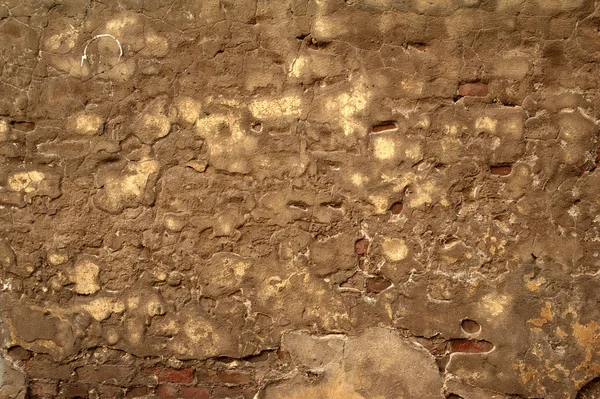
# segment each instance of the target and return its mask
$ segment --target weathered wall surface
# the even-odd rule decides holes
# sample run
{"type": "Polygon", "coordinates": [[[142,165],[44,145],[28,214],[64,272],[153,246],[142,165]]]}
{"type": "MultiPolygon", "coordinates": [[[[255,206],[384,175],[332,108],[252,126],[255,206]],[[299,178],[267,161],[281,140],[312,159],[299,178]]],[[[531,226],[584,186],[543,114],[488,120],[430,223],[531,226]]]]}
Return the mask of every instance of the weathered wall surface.
{"type": "Polygon", "coordinates": [[[2,0],[0,4],[0,315],[4,353],[2,398],[405,398],[600,398],[600,266],[600,172],[598,166],[600,103],[600,5],[592,0],[174,0],[66,1],[2,0]]]}

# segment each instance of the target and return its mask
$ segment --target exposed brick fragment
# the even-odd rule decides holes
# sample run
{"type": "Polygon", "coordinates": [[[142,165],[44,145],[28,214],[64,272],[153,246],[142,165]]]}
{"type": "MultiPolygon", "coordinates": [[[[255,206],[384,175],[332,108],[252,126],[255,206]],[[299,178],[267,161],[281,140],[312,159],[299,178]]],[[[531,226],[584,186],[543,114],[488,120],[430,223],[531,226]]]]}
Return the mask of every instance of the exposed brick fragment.
{"type": "Polygon", "coordinates": [[[355,252],[360,255],[365,255],[368,249],[369,245],[369,240],[365,238],[363,238],[355,242],[355,252]]]}
{"type": "Polygon", "coordinates": [[[192,368],[182,369],[180,370],[168,368],[157,369],[157,375],[159,383],[160,382],[185,383],[193,383],[194,379],[194,371],[192,368]]]}
{"type": "Polygon", "coordinates": [[[390,210],[392,214],[399,214],[402,212],[403,208],[403,203],[401,202],[396,202],[391,206],[390,210]]]}
{"type": "Polygon", "coordinates": [[[379,277],[374,277],[367,279],[366,287],[368,292],[377,293],[378,293],[386,289],[392,285],[392,283],[388,280],[383,277],[377,276],[379,277]]]}
{"type": "Polygon", "coordinates": [[[495,345],[487,341],[481,340],[459,339],[450,341],[450,350],[453,354],[454,352],[475,353],[483,353],[491,351],[495,345]]]}
{"type": "Polygon", "coordinates": [[[485,83],[477,82],[475,83],[469,83],[463,84],[459,86],[459,95],[464,96],[472,96],[483,97],[487,96],[488,92],[488,87],[485,83]]]}
{"type": "Polygon", "coordinates": [[[147,395],[151,393],[151,391],[150,387],[144,386],[140,387],[134,387],[127,390],[125,397],[128,399],[147,395]]]}
{"type": "Polygon", "coordinates": [[[161,399],[178,399],[179,397],[180,389],[179,385],[171,384],[162,384],[157,387],[157,388],[155,392],[157,396],[161,399]]]}
{"type": "Polygon", "coordinates": [[[504,165],[502,166],[491,166],[490,170],[492,174],[502,176],[506,176],[510,174],[512,170],[511,166],[504,165]]]}
{"type": "Polygon", "coordinates": [[[210,398],[209,393],[205,388],[197,387],[183,387],[181,393],[182,398],[187,399],[208,399],[210,398]]]}

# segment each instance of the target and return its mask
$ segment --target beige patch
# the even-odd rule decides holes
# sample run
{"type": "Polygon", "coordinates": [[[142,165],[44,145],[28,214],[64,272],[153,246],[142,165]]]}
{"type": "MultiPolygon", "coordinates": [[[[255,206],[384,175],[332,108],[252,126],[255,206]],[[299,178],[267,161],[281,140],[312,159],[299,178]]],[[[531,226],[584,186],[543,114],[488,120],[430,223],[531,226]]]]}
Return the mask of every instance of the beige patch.
{"type": "Polygon", "coordinates": [[[45,51],[56,53],[57,52],[66,53],[74,48],[75,44],[76,44],[79,32],[74,26],[68,25],[63,31],[57,34],[53,35],[49,37],[45,40],[44,45],[45,51]]]}
{"type": "Polygon", "coordinates": [[[510,303],[510,298],[505,295],[501,295],[492,293],[487,295],[483,297],[481,303],[483,307],[491,316],[495,317],[500,315],[504,313],[507,307],[510,303]]]}
{"type": "Polygon", "coordinates": [[[100,321],[104,320],[110,317],[111,313],[119,313],[123,312],[124,308],[124,304],[122,302],[115,299],[107,298],[98,298],[93,300],[86,304],[82,305],[82,308],[89,313],[95,320],[100,321]]]}
{"type": "Polygon", "coordinates": [[[9,128],[9,124],[4,120],[0,120],[0,141],[6,141],[8,137],[9,128]]]}
{"type": "Polygon", "coordinates": [[[260,119],[267,119],[281,117],[297,117],[301,116],[302,110],[302,99],[298,96],[288,96],[277,99],[269,99],[257,100],[250,103],[249,108],[254,117],[260,119]]]}
{"type": "Polygon", "coordinates": [[[383,254],[387,258],[392,261],[399,261],[405,259],[408,253],[408,248],[405,243],[404,240],[396,238],[388,239],[390,238],[384,238],[382,245],[383,254]]]}
{"type": "Polygon", "coordinates": [[[88,136],[95,135],[100,131],[103,126],[104,122],[102,117],[98,115],[89,113],[80,113],[75,116],[72,123],[70,123],[73,128],[77,133],[88,136]]]}
{"type": "Polygon", "coordinates": [[[308,64],[308,60],[307,57],[301,56],[300,56],[295,59],[292,62],[289,68],[288,76],[293,77],[297,77],[295,78],[302,76],[305,72],[307,68],[308,64]]]}
{"type": "Polygon", "coordinates": [[[50,252],[47,257],[50,264],[55,265],[60,265],[66,263],[69,259],[67,255],[58,253],[56,252],[50,252]]]}
{"type": "Polygon", "coordinates": [[[300,386],[296,392],[289,392],[277,393],[274,395],[274,399],[315,399],[319,398],[338,399],[366,399],[356,391],[349,380],[348,382],[348,378],[344,378],[344,374],[342,373],[336,377],[315,386],[300,386]]]}
{"type": "Polygon", "coordinates": [[[356,117],[357,114],[365,109],[372,95],[363,79],[362,78],[357,81],[349,92],[340,94],[329,100],[326,104],[326,108],[334,115],[339,115],[339,120],[340,126],[346,136],[354,133],[358,130],[364,131],[365,128],[356,117]]]}
{"type": "Polygon", "coordinates": [[[485,116],[477,119],[475,124],[475,128],[478,130],[483,130],[488,131],[493,133],[495,132],[497,127],[498,121],[487,116],[485,116]]]}
{"type": "Polygon", "coordinates": [[[427,204],[432,204],[434,196],[438,191],[434,183],[430,181],[428,181],[421,184],[417,184],[414,188],[414,192],[409,197],[408,202],[409,206],[413,208],[417,208],[427,204]]]}
{"type": "Polygon", "coordinates": [[[99,280],[99,266],[90,260],[84,259],[77,263],[74,268],[71,277],[71,281],[75,283],[74,291],[79,294],[88,295],[95,293],[100,289],[99,280]]]}
{"type": "Polygon", "coordinates": [[[159,36],[152,32],[148,32],[145,36],[145,41],[147,52],[150,55],[156,57],[163,57],[167,55],[169,50],[168,40],[164,37],[159,36]]]}
{"type": "Polygon", "coordinates": [[[128,172],[134,172],[117,180],[115,185],[113,188],[113,194],[116,196],[122,196],[122,195],[139,197],[145,188],[150,175],[157,172],[158,168],[158,162],[151,159],[145,159],[135,163],[130,163],[127,168],[128,172]]]}
{"type": "Polygon", "coordinates": [[[155,139],[164,137],[169,133],[171,126],[169,119],[165,115],[156,113],[158,114],[147,114],[143,115],[142,120],[143,128],[149,132],[149,136],[155,139]]]}
{"type": "Polygon", "coordinates": [[[387,160],[392,159],[395,155],[396,150],[395,149],[395,141],[390,137],[381,136],[383,137],[375,137],[373,141],[373,151],[376,158],[380,160],[387,160]]]}
{"type": "Polygon", "coordinates": [[[15,173],[9,176],[8,180],[8,184],[10,188],[14,191],[21,191],[27,193],[31,193],[37,190],[38,186],[45,178],[44,173],[36,171],[30,171],[26,172],[21,172],[15,173]]]}
{"type": "Polygon", "coordinates": [[[176,107],[179,120],[191,124],[195,123],[199,117],[201,110],[201,104],[199,101],[189,97],[179,97],[175,102],[176,107]]]}
{"type": "Polygon", "coordinates": [[[360,173],[354,173],[353,175],[352,173],[351,180],[352,184],[356,186],[362,186],[368,179],[367,177],[360,173]]]}
{"type": "Polygon", "coordinates": [[[123,32],[125,28],[132,26],[136,26],[138,23],[138,17],[133,14],[125,14],[119,16],[112,19],[106,23],[106,30],[114,36],[120,36],[123,32]]]}
{"type": "Polygon", "coordinates": [[[383,196],[375,195],[370,195],[368,198],[370,203],[374,205],[376,213],[378,214],[382,214],[384,213],[388,210],[389,204],[388,198],[383,196]]]}

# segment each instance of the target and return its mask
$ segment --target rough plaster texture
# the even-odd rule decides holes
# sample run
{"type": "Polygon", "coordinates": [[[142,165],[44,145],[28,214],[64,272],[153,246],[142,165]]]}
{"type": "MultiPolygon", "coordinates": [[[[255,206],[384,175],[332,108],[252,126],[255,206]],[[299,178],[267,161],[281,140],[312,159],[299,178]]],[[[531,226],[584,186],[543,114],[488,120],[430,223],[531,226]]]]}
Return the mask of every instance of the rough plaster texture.
{"type": "Polygon", "coordinates": [[[600,185],[599,154],[600,84],[600,4],[592,0],[105,0],[0,0],[0,313],[4,356],[1,398],[392,398],[415,399],[600,398],[600,185]]]}

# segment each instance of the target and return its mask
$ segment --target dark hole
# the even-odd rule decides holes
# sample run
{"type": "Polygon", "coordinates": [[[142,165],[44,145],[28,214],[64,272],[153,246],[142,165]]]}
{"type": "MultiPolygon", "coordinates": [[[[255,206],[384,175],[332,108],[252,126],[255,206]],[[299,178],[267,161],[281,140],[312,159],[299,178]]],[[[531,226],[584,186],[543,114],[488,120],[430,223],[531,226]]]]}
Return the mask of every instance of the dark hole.
{"type": "Polygon", "coordinates": [[[397,202],[393,204],[390,209],[391,213],[395,215],[401,213],[403,209],[403,203],[401,202],[397,202]]]}
{"type": "Polygon", "coordinates": [[[307,210],[309,206],[305,203],[301,201],[290,201],[288,204],[289,207],[292,207],[300,209],[305,211],[307,210]]]}
{"type": "Polygon", "coordinates": [[[355,242],[355,252],[360,255],[365,255],[367,251],[369,246],[369,242],[366,238],[362,238],[355,242]]]}
{"type": "Polygon", "coordinates": [[[34,130],[36,126],[35,123],[31,122],[20,121],[16,121],[11,123],[14,128],[18,130],[28,132],[34,130]]]}
{"type": "Polygon", "coordinates": [[[464,319],[461,323],[461,328],[467,333],[471,334],[479,332],[481,329],[481,327],[479,323],[473,320],[469,319],[464,319]]]}
{"type": "Polygon", "coordinates": [[[392,284],[390,281],[382,277],[373,277],[368,279],[366,283],[366,287],[368,292],[377,293],[379,293],[390,287],[392,284]]]}
{"type": "Polygon", "coordinates": [[[379,124],[372,127],[372,132],[375,133],[391,130],[393,130],[397,129],[397,127],[396,123],[392,122],[385,122],[380,124],[379,124]]]}
{"type": "Polygon", "coordinates": [[[262,123],[258,122],[256,122],[251,125],[251,130],[258,133],[262,132],[263,128],[263,127],[262,123]]]}
{"type": "Polygon", "coordinates": [[[509,165],[500,165],[498,166],[491,166],[490,170],[492,174],[502,176],[506,176],[510,174],[513,168],[509,165]]]}

